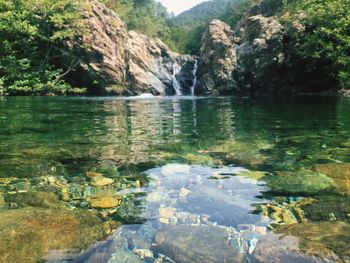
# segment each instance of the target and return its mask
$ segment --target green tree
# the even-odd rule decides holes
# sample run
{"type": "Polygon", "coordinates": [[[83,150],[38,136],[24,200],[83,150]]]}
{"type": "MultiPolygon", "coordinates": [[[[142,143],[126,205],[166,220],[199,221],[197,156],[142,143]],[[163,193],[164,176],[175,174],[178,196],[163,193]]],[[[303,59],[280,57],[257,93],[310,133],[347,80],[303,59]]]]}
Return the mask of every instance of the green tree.
{"type": "Polygon", "coordinates": [[[77,41],[83,28],[80,9],[82,6],[80,2],[67,0],[0,0],[0,77],[3,83],[2,93],[16,95],[40,94],[55,93],[64,94],[80,90],[71,88],[63,79],[67,72],[71,70],[78,62],[74,55],[69,47],[73,41],[77,41]]]}

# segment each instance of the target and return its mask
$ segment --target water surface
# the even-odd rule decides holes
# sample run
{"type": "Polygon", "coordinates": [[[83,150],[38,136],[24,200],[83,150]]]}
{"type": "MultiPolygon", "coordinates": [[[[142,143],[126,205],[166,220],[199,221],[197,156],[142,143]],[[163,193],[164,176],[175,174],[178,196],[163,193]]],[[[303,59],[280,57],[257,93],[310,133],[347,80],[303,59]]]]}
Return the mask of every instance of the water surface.
{"type": "Polygon", "coordinates": [[[122,98],[2,97],[0,103],[0,213],[22,226],[28,223],[28,212],[34,219],[41,209],[60,210],[94,214],[104,225],[108,224],[108,238],[94,235],[88,240],[80,241],[82,231],[71,231],[75,241],[65,245],[54,244],[49,226],[45,231],[49,245],[45,246],[35,243],[25,251],[15,239],[12,244],[8,243],[5,220],[0,228],[3,233],[1,243],[6,257],[0,258],[7,263],[17,259],[29,262],[44,258],[48,261],[107,262],[203,262],[314,262],[349,261],[350,173],[350,100],[324,97],[294,98],[266,98],[258,100],[231,98],[158,97],[139,99],[122,98]],[[85,172],[96,173],[103,179],[112,179],[113,183],[98,185],[85,172]],[[116,221],[123,225],[117,231],[116,221]],[[26,211],[26,217],[22,216],[22,211],[26,211]]]}

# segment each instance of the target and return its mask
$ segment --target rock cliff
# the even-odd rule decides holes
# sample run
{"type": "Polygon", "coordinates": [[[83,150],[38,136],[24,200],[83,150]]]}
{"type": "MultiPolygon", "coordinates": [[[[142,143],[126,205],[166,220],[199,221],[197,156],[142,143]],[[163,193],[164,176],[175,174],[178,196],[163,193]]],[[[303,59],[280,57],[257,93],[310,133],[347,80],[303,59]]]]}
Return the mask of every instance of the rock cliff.
{"type": "MultiPolygon", "coordinates": [[[[218,20],[214,20],[209,26],[203,40],[199,62],[198,76],[199,78],[197,90],[214,94],[250,94],[258,92],[262,88],[266,89],[274,80],[275,76],[272,74],[278,72],[279,68],[283,66],[284,58],[284,47],[283,43],[284,29],[280,22],[274,17],[264,17],[262,14],[258,15],[249,16],[239,23],[237,28],[234,32],[227,24],[218,20]]],[[[277,78],[281,77],[276,75],[277,78]]]]}
{"type": "Polygon", "coordinates": [[[198,93],[223,94],[227,94],[237,87],[234,78],[233,80],[232,72],[236,65],[236,54],[235,45],[233,41],[234,35],[229,25],[219,20],[213,20],[209,25],[207,30],[203,38],[203,44],[200,52],[200,56],[197,74],[198,79],[197,90],[198,93]]]}
{"type": "Polygon", "coordinates": [[[157,95],[171,95],[175,93],[173,86],[173,78],[176,77],[181,84],[182,89],[181,93],[185,94],[190,93],[190,89],[193,83],[193,75],[182,72],[193,68],[195,61],[193,57],[188,55],[180,55],[171,51],[160,39],[154,39],[134,31],[128,31],[122,20],[112,11],[98,1],[93,0],[88,3],[89,6],[86,11],[87,31],[83,39],[83,44],[88,47],[84,52],[83,57],[83,61],[72,77],[77,83],[82,83],[96,94],[108,94],[106,93],[134,95],[145,93],[151,93],[157,95]],[[174,73],[175,65],[180,67],[176,75],[174,73]]]}

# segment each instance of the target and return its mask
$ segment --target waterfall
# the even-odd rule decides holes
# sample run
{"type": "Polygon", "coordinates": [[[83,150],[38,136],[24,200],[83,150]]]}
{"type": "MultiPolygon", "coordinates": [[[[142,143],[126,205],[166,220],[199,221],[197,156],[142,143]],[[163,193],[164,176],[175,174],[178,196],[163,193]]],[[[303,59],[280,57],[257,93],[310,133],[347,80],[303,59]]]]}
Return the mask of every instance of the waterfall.
{"type": "Polygon", "coordinates": [[[191,95],[194,96],[195,94],[195,87],[197,83],[197,79],[196,75],[198,67],[198,60],[196,60],[194,65],[193,72],[193,84],[191,88],[191,95]]]}
{"type": "Polygon", "coordinates": [[[175,63],[173,65],[173,85],[175,92],[177,96],[181,96],[182,95],[181,86],[180,82],[177,80],[176,76],[181,70],[182,69],[180,65],[175,61],[175,63]]]}

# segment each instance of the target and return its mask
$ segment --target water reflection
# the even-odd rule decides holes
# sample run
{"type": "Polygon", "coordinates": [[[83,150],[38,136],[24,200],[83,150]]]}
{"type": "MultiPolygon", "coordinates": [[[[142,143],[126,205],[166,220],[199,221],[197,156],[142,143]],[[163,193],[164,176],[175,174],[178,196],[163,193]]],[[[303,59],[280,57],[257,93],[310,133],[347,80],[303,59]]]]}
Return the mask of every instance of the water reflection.
{"type": "MultiPolygon", "coordinates": [[[[0,252],[21,257],[28,254],[18,250],[20,241],[14,242],[15,246],[6,241],[12,231],[21,231],[31,238],[36,236],[28,230],[33,229],[42,234],[43,238],[31,241],[43,256],[50,247],[49,258],[62,258],[66,249],[85,248],[116,228],[116,222],[133,225],[124,226],[111,237],[77,259],[81,261],[101,262],[119,262],[124,255],[128,262],[140,262],[150,251],[159,262],[214,262],[213,255],[221,262],[328,262],[349,260],[350,162],[350,101],[332,98],[280,99],[249,100],[230,98],[185,98],[124,99],[106,98],[8,98],[0,100],[0,211],[2,220],[0,230],[4,229],[0,252]],[[80,240],[81,224],[89,239],[79,246],[74,242],[58,247],[51,236],[60,236],[59,228],[61,224],[69,227],[73,240],[80,240]],[[98,231],[107,227],[106,232],[90,233],[89,221],[84,219],[89,217],[98,231]],[[77,212],[85,211],[83,222],[77,221],[77,212]],[[27,228],[28,224],[44,226],[43,229],[27,228]],[[50,227],[51,218],[58,219],[50,227]]],[[[67,258],[75,258],[76,249],[67,258]]]]}

